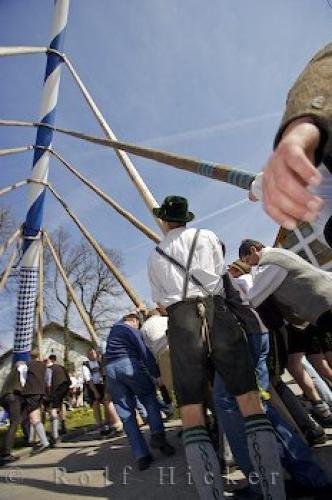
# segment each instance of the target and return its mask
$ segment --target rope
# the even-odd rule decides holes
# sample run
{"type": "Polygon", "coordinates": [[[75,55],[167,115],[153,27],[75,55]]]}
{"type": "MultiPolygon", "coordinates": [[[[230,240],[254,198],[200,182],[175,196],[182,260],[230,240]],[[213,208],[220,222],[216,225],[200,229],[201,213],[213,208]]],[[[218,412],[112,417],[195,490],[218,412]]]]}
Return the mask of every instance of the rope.
{"type": "Polygon", "coordinates": [[[8,277],[13,266],[17,255],[17,249],[15,248],[8,262],[6,267],[1,276],[0,281],[0,291],[5,287],[8,277]]]}
{"type": "Polygon", "coordinates": [[[51,252],[53,258],[66,286],[71,297],[79,313],[81,318],[89,332],[92,340],[95,345],[98,346],[99,342],[98,338],[89,318],[87,314],[76,295],[74,290],[67,276],[56,251],[46,231],[44,231],[43,234],[46,242],[51,252]]]}
{"type": "Polygon", "coordinates": [[[71,172],[86,185],[91,189],[101,198],[136,227],[138,229],[142,232],[149,238],[156,243],[160,243],[160,237],[153,231],[149,228],[133,215],[129,212],[124,209],[108,195],[104,192],[88,179],[85,177],[76,169],[70,164],[59,154],[55,150],[49,149],[52,155],[54,156],[71,172]]]}
{"type": "MultiPolygon", "coordinates": [[[[75,131],[56,127],[51,127],[54,131],[96,144],[110,147],[113,149],[120,149],[129,153],[149,159],[183,170],[231,184],[243,189],[248,190],[255,177],[255,174],[237,169],[235,169],[230,166],[217,163],[212,163],[195,159],[190,157],[178,155],[150,148],[144,147],[109,139],[104,139],[75,131]]],[[[25,122],[9,120],[0,120],[0,125],[11,126],[32,126],[36,127],[40,125],[47,126],[38,122],[25,122]]]]}
{"type": "MultiPolygon", "coordinates": [[[[40,146],[25,146],[25,147],[6,149],[0,149],[0,157],[9,154],[13,154],[23,152],[34,149],[47,150],[55,157],[70,171],[86,185],[91,188],[94,192],[116,210],[119,214],[123,216],[137,228],[153,241],[158,244],[160,241],[160,236],[149,228],[132,214],[123,208],[114,200],[83,175],[68,162],[58,153],[52,149],[40,146]]],[[[21,180],[22,184],[7,187],[0,190],[0,195],[6,193],[23,185],[34,181],[28,178],[25,182],[21,180]]]]}
{"type": "Polygon", "coordinates": [[[27,178],[26,180],[20,181],[16,183],[1,189],[0,190],[0,196],[7,193],[12,191],[20,187],[29,183],[29,181],[27,178]]]}
{"type": "Polygon", "coordinates": [[[18,238],[21,233],[21,228],[19,228],[15,230],[15,231],[7,240],[4,244],[0,246],[0,258],[3,254],[12,243],[18,238]]]}
{"type": "Polygon", "coordinates": [[[19,153],[28,151],[33,149],[33,146],[31,145],[28,146],[18,147],[14,148],[2,149],[0,149],[0,156],[2,156],[19,153]]]}
{"type": "MultiPolygon", "coordinates": [[[[116,151],[115,151],[121,163],[140,194],[149,211],[152,212],[152,209],[158,206],[157,202],[143,180],[128,156],[122,151],[120,151],[115,147],[116,151]]],[[[115,141],[117,141],[117,138],[90,94],[72,65],[68,58],[63,53],[62,58],[84,97],[87,103],[108,139],[115,141]]],[[[159,226],[162,232],[164,233],[164,227],[161,220],[154,217],[154,219],[159,226]]]]}
{"type": "Polygon", "coordinates": [[[90,233],[71,210],[62,198],[54,189],[49,183],[45,183],[40,181],[34,181],[46,186],[63,207],[68,214],[72,219],[89,242],[99,256],[110,271],[115,277],[132,301],[137,307],[143,307],[144,303],[143,301],[132,288],[127,281],[120,271],[115,265],[110,258],[90,233]]]}
{"type": "Polygon", "coordinates": [[[23,46],[2,46],[4,47],[0,47],[0,57],[8,56],[21,55],[34,54],[43,53],[47,53],[48,51],[47,47],[43,47],[23,46]]]}

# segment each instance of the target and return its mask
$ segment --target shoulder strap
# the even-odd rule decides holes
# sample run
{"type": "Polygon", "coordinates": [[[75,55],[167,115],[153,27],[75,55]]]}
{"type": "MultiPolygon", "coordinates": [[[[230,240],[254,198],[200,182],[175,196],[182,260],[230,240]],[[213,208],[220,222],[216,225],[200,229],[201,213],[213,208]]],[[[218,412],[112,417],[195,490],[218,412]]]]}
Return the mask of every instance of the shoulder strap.
{"type": "Polygon", "coordinates": [[[189,273],[193,257],[193,256],[197,241],[200,230],[196,230],[189,252],[189,254],[185,270],[185,275],[183,285],[182,296],[182,300],[186,299],[188,286],[189,278],[190,274],[189,273]]]}
{"type": "MultiPolygon", "coordinates": [[[[185,274],[186,274],[186,267],[181,263],[171,256],[164,252],[158,245],[155,249],[158,253],[179,269],[185,274]]],[[[207,295],[211,294],[210,293],[200,281],[188,271],[188,279],[190,280],[197,286],[207,295]]]]}

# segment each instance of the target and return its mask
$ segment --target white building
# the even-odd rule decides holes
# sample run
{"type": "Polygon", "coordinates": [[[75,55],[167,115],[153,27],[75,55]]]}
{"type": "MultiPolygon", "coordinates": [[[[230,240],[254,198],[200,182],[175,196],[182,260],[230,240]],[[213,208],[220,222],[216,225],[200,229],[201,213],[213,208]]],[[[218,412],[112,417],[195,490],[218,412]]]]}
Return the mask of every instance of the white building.
{"type": "MultiPolygon", "coordinates": [[[[92,345],[91,341],[68,329],[65,331],[64,327],[54,322],[47,324],[44,328],[42,344],[42,357],[43,359],[47,357],[51,354],[55,354],[59,364],[63,364],[65,348],[65,334],[68,338],[68,361],[74,365],[74,370],[76,371],[81,370],[82,362],[87,359],[87,351],[92,345]]],[[[5,378],[9,372],[11,367],[12,353],[12,348],[0,356],[0,390],[2,386],[5,378]]]]}

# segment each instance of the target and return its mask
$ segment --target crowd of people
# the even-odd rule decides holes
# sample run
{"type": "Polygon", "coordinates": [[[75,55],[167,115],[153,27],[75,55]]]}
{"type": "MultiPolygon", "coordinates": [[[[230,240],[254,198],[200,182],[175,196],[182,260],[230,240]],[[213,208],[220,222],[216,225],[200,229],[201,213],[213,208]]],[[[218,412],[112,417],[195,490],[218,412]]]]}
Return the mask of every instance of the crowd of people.
{"type": "MultiPolygon", "coordinates": [[[[224,498],[224,486],[222,477],[223,443],[227,442],[237,465],[246,477],[248,486],[241,492],[242,498],[273,500],[284,500],[290,491],[327,499],[332,497],[332,487],[328,476],[313,456],[311,447],[326,441],[325,427],[332,427],[332,278],[330,273],[316,267],[289,250],[268,247],[253,239],[242,240],[238,260],[225,265],[226,246],[213,231],[186,226],[195,218],[182,196],[167,196],[159,208],[153,209],[154,215],[163,222],[164,238],[151,253],[148,263],[148,272],[155,309],[131,311],[111,327],[104,355],[91,348],[82,370],[83,384],[102,435],[116,437],[125,432],[139,470],[147,469],[154,460],[152,449],[171,457],[177,449],[168,441],[161,412],[170,412],[176,402],[182,421],[182,440],[187,461],[199,498],[206,500],[224,498]],[[298,399],[281,377],[287,368],[303,392],[302,400],[298,399]],[[137,422],[137,410],[150,427],[150,441],[148,445],[137,422]],[[285,483],[283,469],[292,479],[285,483]]],[[[249,194],[252,200],[262,199],[267,212],[286,228],[292,229],[300,219],[312,222],[318,216],[316,228],[322,240],[331,246],[332,212],[322,212],[322,195],[330,200],[330,193],[318,188],[322,173],[331,169],[331,92],[332,44],[313,58],[290,92],[286,112],[275,141],[275,151],[262,175],[256,177],[249,194]]],[[[10,413],[10,422],[2,452],[3,463],[9,462],[16,430],[22,420],[29,423],[40,439],[39,451],[51,446],[43,425],[41,408],[47,408],[52,424],[51,445],[58,443],[63,398],[70,392],[71,401],[78,401],[80,389],[51,355],[45,363],[38,360],[39,353],[33,351],[27,364],[19,362],[12,370],[2,390],[1,403],[10,413]]]]}

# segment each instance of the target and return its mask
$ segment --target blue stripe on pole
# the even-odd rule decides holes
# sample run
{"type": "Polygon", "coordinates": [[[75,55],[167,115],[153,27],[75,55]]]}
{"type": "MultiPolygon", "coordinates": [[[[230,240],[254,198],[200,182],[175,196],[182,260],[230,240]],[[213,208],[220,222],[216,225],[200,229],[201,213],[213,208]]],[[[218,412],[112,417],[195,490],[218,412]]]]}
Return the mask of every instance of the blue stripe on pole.
{"type": "MultiPolygon", "coordinates": [[[[37,190],[32,188],[32,196],[37,196],[28,211],[24,228],[23,259],[23,266],[20,271],[20,285],[18,297],[18,304],[16,326],[14,342],[14,350],[13,361],[20,359],[28,359],[34,330],[35,308],[37,293],[37,286],[38,270],[35,259],[36,255],[27,251],[34,240],[28,238],[36,236],[40,229],[42,224],[44,201],[46,189],[42,187],[37,190]]],[[[63,60],[57,54],[48,53],[47,58],[44,83],[44,88],[42,104],[47,114],[41,118],[42,123],[53,125],[55,120],[55,104],[53,97],[59,83],[60,71],[53,72],[63,60]],[[54,109],[50,108],[54,105],[54,109]]],[[[56,35],[51,42],[50,47],[61,52],[64,44],[65,28],[67,21],[69,2],[65,0],[59,0],[55,2],[56,6],[53,23],[53,29],[56,35]]],[[[45,162],[38,164],[38,162],[46,152],[41,149],[35,149],[33,162],[32,177],[38,179],[37,175],[47,179],[48,169],[48,157],[45,157],[45,162]]],[[[53,130],[40,125],[36,135],[36,146],[49,147],[52,140],[53,130]]]]}
{"type": "Polygon", "coordinates": [[[47,65],[44,78],[44,83],[48,78],[59,65],[63,62],[61,57],[55,54],[51,54],[47,61],[47,65]]]}
{"type": "Polygon", "coordinates": [[[211,163],[200,163],[197,168],[198,173],[201,175],[209,177],[213,177],[214,165],[211,163]]]}
{"type": "MultiPolygon", "coordinates": [[[[50,46],[50,48],[55,50],[59,51],[63,48],[65,35],[66,28],[64,28],[61,32],[57,34],[55,38],[51,41],[50,46]]],[[[54,55],[56,54],[51,54],[54,55]]]]}
{"type": "MultiPolygon", "coordinates": [[[[53,130],[48,127],[39,126],[37,132],[36,139],[36,143],[35,141],[36,146],[49,147],[52,141],[53,134],[53,130]]],[[[40,122],[46,124],[53,125],[55,121],[56,108],[52,108],[54,109],[44,117],[40,122]]],[[[33,167],[35,165],[45,152],[43,149],[36,148],[34,152],[33,163],[33,167]]]]}
{"type": "Polygon", "coordinates": [[[227,181],[232,184],[245,189],[249,189],[250,186],[254,179],[254,176],[246,172],[238,171],[230,171],[228,175],[227,181]]]}
{"type": "MultiPolygon", "coordinates": [[[[48,56],[45,74],[44,81],[45,82],[49,76],[63,61],[61,57],[59,55],[50,53],[48,56]]],[[[66,29],[64,28],[52,41],[50,45],[50,48],[56,50],[60,52],[62,51],[64,45],[65,33],[66,29]]]]}
{"type": "MultiPolygon", "coordinates": [[[[25,230],[25,235],[34,236],[37,234],[42,224],[43,206],[44,201],[46,192],[46,187],[36,199],[29,209],[27,213],[26,221],[24,226],[25,230]]],[[[28,241],[30,245],[30,241],[28,240],[28,241]]],[[[25,248],[23,244],[23,249],[25,248]]],[[[25,245],[25,240],[24,243],[25,245]]],[[[27,247],[28,248],[29,244],[27,247]]]]}

